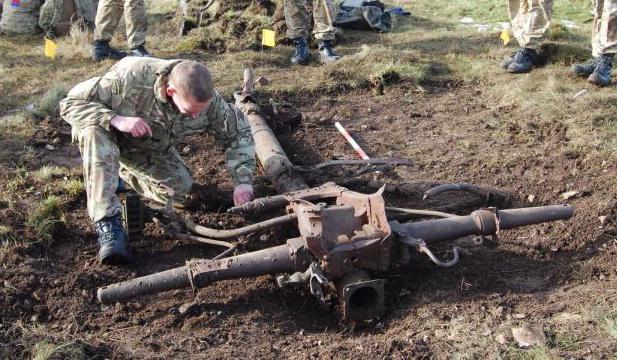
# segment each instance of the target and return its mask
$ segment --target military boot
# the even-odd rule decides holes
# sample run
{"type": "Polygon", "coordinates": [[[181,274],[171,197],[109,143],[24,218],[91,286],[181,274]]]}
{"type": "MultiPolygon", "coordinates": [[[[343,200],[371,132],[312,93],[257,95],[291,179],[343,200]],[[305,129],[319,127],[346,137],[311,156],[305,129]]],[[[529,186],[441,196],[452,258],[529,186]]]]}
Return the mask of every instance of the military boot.
{"type": "Polygon", "coordinates": [[[127,54],[126,52],[120,51],[110,47],[108,41],[96,40],[94,44],[92,52],[92,56],[93,60],[98,62],[108,58],[114,60],[119,60],[125,57],[127,54]]]}
{"type": "Polygon", "coordinates": [[[611,75],[613,59],[613,54],[604,54],[600,56],[595,68],[589,77],[588,76],[587,82],[591,83],[598,86],[608,86],[611,82],[611,75]]]}
{"type": "Polygon", "coordinates": [[[320,61],[324,63],[333,62],[339,60],[340,58],[334,51],[333,47],[332,42],[331,40],[325,40],[320,42],[319,47],[319,57],[320,61]]]}
{"type": "Polygon", "coordinates": [[[537,53],[534,49],[526,48],[522,48],[515,54],[513,58],[511,63],[507,67],[507,71],[510,73],[525,73],[530,72],[532,68],[537,59],[537,53]]]}
{"type": "Polygon", "coordinates": [[[99,261],[103,264],[108,265],[129,263],[132,259],[132,254],[128,244],[127,235],[123,227],[120,214],[117,214],[112,216],[103,218],[95,223],[95,229],[98,236],[98,240],[100,248],[98,254],[99,261]]]}
{"type": "Polygon", "coordinates": [[[295,47],[295,51],[294,55],[289,60],[294,64],[304,65],[308,63],[309,57],[309,50],[306,38],[301,37],[293,40],[294,45],[295,47]]]}
{"type": "Polygon", "coordinates": [[[593,73],[594,70],[600,58],[601,57],[597,57],[584,63],[577,64],[573,64],[571,67],[571,71],[573,74],[580,75],[588,76],[593,73]]]}
{"type": "Polygon", "coordinates": [[[130,54],[131,56],[144,57],[149,57],[151,56],[149,52],[146,50],[144,45],[141,45],[137,47],[132,49],[131,48],[130,54]]]}

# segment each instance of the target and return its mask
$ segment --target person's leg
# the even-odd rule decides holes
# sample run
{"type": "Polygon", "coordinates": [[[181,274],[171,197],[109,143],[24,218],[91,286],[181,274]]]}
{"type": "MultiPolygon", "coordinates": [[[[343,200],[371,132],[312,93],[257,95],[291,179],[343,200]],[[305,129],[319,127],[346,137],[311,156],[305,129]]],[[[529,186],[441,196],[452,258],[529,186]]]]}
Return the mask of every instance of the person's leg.
{"type": "Polygon", "coordinates": [[[593,55],[596,59],[596,63],[592,73],[588,77],[587,81],[599,86],[608,86],[611,82],[611,74],[614,55],[617,50],[617,1],[609,0],[596,0],[594,3],[594,22],[592,36],[592,41],[593,55]]]}
{"type": "Polygon", "coordinates": [[[285,20],[287,28],[287,37],[293,40],[295,48],[295,53],[290,59],[291,62],[295,64],[304,64],[308,63],[309,57],[309,52],[307,39],[310,29],[310,17],[305,0],[284,0],[284,8],[285,20]]]}
{"type": "Polygon", "coordinates": [[[131,56],[149,56],[149,53],[145,49],[147,26],[147,19],[146,8],[144,0],[124,0],[124,16],[126,27],[126,32],[128,44],[131,49],[131,56]]]}
{"type": "Polygon", "coordinates": [[[316,38],[319,42],[320,60],[323,62],[330,62],[338,60],[339,56],[334,51],[333,46],[333,42],[335,38],[335,33],[333,23],[335,14],[334,7],[331,0],[313,0],[313,13],[314,27],[313,32],[316,38]]]}
{"type": "Polygon", "coordinates": [[[122,14],[121,4],[121,0],[100,0],[98,4],[97,12],[95,20],[94,39],[94,45],[92,53],[92,56],[95,61],[100,61],[109,58],[117,60],[127,55],[126,53],[112,49],[109,45],[122,14]]]}
{"type": "Polygon", "coordinates": [[[174,205],[182,207],[188,205],[191,200],[191,189],[193,185],[193,181],[189,170],[179,155],[175,150],[167,154],[151,156],[147,165],[134,165],[129,162],[122,161],[120,175],[125,182],[138,193],[143,196],[165,205],[169,198],[169,196],[165,186],[172,188],[174,192],[173,197],[174,205]]]}
{"type": "Polygon", "coordinates": [[[571,68],[572,73],[579,75],[588,76],[592,74],[595,69],[602,51],[602,46],[600,43],[600,35],[599,37],[601,23],[600,19],[600,15],[602,12],[603,0],[592,0],[594,17],[593,21],[591,41],[592,47],[592,59],[584,63],[573,64],[571,68]]]}
{"type": "Polygon", "coordinates": [[[100,247],[98,255],[101,262],[107,264],[127,262],[131,260],[131,254],[128,246],[126,233],[123,228],[121,220],[121,206],[115,192],[118,185],[119,163],[119,149],[112,134],[97,126],[91,126],[80,131],[77,135],[80,150],[83,162],[84,180],[86,189],[88,214],[94,223],[100,247]]]}
{"type": "Polygon", "coordinates": [[[537,57],[537,50],[544,39],[549,28],[552,12],[552,0],[509,0],[508,7],[513,34],[520,46],[519,51],[510,58],[502,62],[502,66],[512,73],[523,73],[531,70],[537,57]]]}

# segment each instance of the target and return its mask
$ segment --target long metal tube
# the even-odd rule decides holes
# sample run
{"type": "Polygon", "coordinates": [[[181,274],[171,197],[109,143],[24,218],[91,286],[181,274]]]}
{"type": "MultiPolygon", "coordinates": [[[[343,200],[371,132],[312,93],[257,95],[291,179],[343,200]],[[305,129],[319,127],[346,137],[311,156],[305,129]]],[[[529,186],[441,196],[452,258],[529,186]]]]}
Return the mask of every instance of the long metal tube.
{"type": "Polygon", "coordinates": [[[239,236],[244,235],[270,227],[277,225],[286,223],[297,219],[297,214],[289,214],[274,218],[258,223],[235,229],[223,230],[207,228],[200,225],[195,224],[189,220],[185,220],[186,227],[192,232],[209,238],[224,239],[234,238],[239,236]]]}
{"type": "Polygon", "coordinates": [[[545,222],[568,219],[573,215],[574,209],[566,204],[550,206],[504,210],[499,211],[495,214],[489,210],[477,210],[466,216],[423,221],[400,224],[396,222],[390,223],[393,230],[414,238],[422,239],[427,243],[454,239],[471,235],[495,235],[498,229],[506,229],[545,222]]]}
{"type": "Polygon", "coordinates": [[[215,260],[191,260],[184,266],[103,287],[97,290],[97,299],[104,304],[109,304],[125,301],[138,296],[189,287],[204,287],[218,280],[260,276],[264,274],[304,270],[310,263],[289,245],[288,244],[278,246],[236,256],[215,260]]]}

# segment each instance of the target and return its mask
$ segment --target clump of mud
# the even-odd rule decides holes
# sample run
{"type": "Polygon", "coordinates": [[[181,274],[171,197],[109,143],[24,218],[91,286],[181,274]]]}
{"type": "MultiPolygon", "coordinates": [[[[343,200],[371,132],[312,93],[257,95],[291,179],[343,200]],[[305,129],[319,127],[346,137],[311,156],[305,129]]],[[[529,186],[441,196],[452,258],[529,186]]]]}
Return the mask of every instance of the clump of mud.
{"type": "Polygon", "coordinates": [[[273,29],[277,35],[277,42],[285,40],[286,25],[284,20],[283,1],[271,0],[218,0],[204,12],[203,8],[207,5],[208,1],[201,0],[188,3],[186,9],[179,14],[183,19],[178,32],[183,34],[183,39],[179,44],[177,50],[182,51],[209,50],[220,53],[228,51],[257,50],[261,48],[262,29],[273,29]]]}

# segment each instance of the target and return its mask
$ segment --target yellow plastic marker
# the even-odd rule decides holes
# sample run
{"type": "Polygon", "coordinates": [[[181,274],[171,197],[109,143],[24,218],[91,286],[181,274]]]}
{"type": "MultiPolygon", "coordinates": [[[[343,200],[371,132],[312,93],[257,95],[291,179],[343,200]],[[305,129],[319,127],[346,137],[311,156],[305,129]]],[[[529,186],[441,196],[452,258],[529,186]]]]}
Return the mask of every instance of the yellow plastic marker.
{"type": "Polygon", "coordinates": [[[275,45],[275,31],[271,30],[263,29],[262,36],[262,45],[265,46],[274,47],[275,45]]]}
{"type": "Polygon", "coordinates": [[[57,52],[58,45],[53,41],[47,38],[45,38],[45,43],[44,52],[45,56],[50,58],[53,60],[55,59],[57,52]]]}
{"type": "Polygon", "coordinates": [[[511,40],[511,37],[510,32],[508,29],[504,29],[501,33],[500,38],[503,42],[503,46],[507,46],[511,40]]]}

